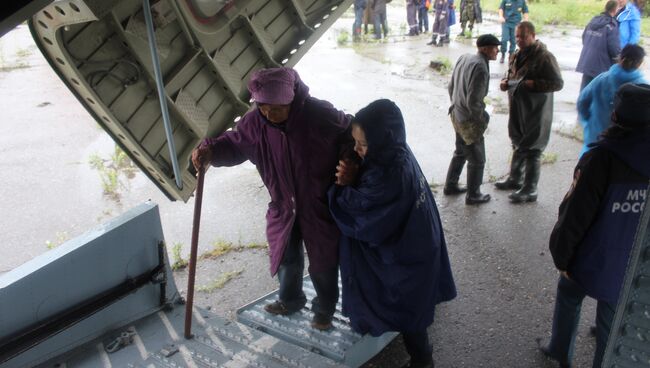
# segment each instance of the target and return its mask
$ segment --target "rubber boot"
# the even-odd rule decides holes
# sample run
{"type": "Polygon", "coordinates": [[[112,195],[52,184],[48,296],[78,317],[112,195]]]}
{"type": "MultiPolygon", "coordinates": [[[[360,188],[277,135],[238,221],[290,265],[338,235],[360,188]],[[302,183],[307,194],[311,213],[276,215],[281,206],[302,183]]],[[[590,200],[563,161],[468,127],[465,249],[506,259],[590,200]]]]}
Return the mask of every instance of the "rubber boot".
{"type": "Polygon", "coordinates": [[[443,195],[455,195],[465,193],[468,189],[465,187],[459,186],[458,182],[461,173],[465,164],[465,158],[461,156],[454,154],[450,163],[445,183],[443,190],[443,195]]]}
{"type": "Polygon", "coordinates": [[[494,183],[497,190],[517,190],[521,189],[522,185],[523,173],[523,168],[526,156],[520,152],[514,149],[513,154],[511,161],[511,164],[509,176],[503,181],[494,183]]]}
{"type": "Polygon", "coordinates": [[[480,166],[468,165],[467,178],[468,186],[468,190],[466,196],[466,204],[471,205],[478,204],[482,204],[488,202],[491,198],[489,194],[485,194],[481,193],[480,188],[482,182],[483,176],[484,166],[480,166]]]}
{"type": "Polygon", "coordinates": [[[523,187],[519,190],[509,195],[509,197],[513,203],[532,202],[537,201],[537,186],[540,174],[541,158],[541,152],[528,156],[526,159],[526,165],[524,183],[523,187]]]}

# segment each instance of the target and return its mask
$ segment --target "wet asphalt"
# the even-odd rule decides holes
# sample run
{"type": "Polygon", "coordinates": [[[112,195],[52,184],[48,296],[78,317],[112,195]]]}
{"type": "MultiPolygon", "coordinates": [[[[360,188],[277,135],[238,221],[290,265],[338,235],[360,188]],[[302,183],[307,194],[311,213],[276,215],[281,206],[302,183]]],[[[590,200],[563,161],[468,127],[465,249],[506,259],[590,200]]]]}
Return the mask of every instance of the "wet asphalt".
{"type": "MultiPolygon", "coordinates": [[[[451,45],[439,48],[425,45],[430,35],[411,37],[400,36],[405,19],[404,8],[391,4],[388,15],[393,30],[387,42],[337,43],[343,31],[350,31],[352,20],[349,15],[339,20],[296,66],[313,96],[328,100],[341,109],[352,114],[376,98],[391,98],[401,107],[407,124],[407,139],[434,191],[442,219],[459,297],[438,307],[436,321],[429,329],[437,367],[550,367],[554,366],[537,352],[535,338],[549,336],[557,274],[546,245],[560,202],[569,185],[581,143],[572,137],[580,75],[572,71],[579,55],[581,29],[545,27],[546,31],[538,36],[559,59],[566,87],[555,96],[555,131],[546,152],[550,155],[542,169],[538,202],[520,205],[510,204],[506,192],[496,191],[491,183],[507,174],[510,150],[507,134],[506,96],[496,88],[506,68],[491,61],[490,109],[492,117],[485,136],[487,156],[484,191],[492,195],[492,202],[481,206],[465,206],[463,197],[446,197],[435,189],[442,184],[453,149],[454,134],[446,112],[449,104],[446,86],[449,77],[429,69],[430,61],[444,58],[452,62],[463,53],[474,52],[473,41],[453,38],[451,45]]],[[[184,258],[189,252],[193,203],[171,202],[139,172],[132,180],[124,177],[115,197],[103,195],[98,172],[88,164],[92,155],[108,158],[113,151],[113,142],[96,124],[53,73],[31,41],[28,30],[23,25],[0,40],[0,101],[4,101],[0,114],[0,197],[2,201],[0,223],[0,274],[64,242],[148,199],[158,204],[168,247],[178,244],[184,258]]],[[[211,250],[217,241],[243,245],[264,242],[264,216],[268,195],[251,163],[232,168],[210,169],[206,179],[199,254],[211,250]]],[[[269,277],[266,251],[250,249],[230,253],[218,259],[199,262],[196,285],[206,285],[226,272],[239,273],[221,289],[196,293],[195,302],[231,319],[237,308],[277,288],[277,281],[269,277]]],[[[587,332],[595,314],[594,301],[585,302],[576,350],[576,367],[589,367],[595,341],[587,332]]],[[[407,360],[400,338],[367,364],[368,367],[398,367],[407,360]]],[[[499,26],[488,17],[479,31],[499,33],[499,26]]],[[[186,280],[185,271],[176,272],[177,287],[184,291],[186,280]]],[[[458,26],[453,26],[452,37],[459,32],[458,26]]]]}

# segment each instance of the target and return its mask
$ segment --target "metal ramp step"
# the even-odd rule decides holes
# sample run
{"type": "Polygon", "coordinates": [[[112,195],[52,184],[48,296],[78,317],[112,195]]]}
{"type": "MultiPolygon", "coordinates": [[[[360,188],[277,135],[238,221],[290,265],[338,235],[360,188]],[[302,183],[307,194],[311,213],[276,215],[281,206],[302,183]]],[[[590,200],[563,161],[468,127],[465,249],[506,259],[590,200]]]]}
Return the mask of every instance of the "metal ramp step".
{"type": "Polygon", "coordinates": [[[320,331],[312,328],[310,324],[313,314],[310,301],[314,298],[316,294],[310,278],[307,276],[303,278],[303,290],[307,298],[308,302],[302,310],[289,316],[272,315],[263,310],[265,305],[278,299],[278,290],[244,306],[237,311],[237,319],[242,323],[313,352],[324,356],[349,367],[358,367],[378,353],[398,335],[393,332],[387,333],[379,337],[363,336],[353,331],[349,324],[349,320],[342,315],[340,301],[337,307],[333,321],[333,328],[327,331],[320,331]]]}
{"type": "Polygon", "coordinates": [[[193,318],[193,339],[187,340],[183,338],[184,309],[181,305],[170,311],[161,311],[148,316],[125,328],[114,331],[63,356],[46,362],[38,367],[118,367],[143,368],[160,367],[164,368],[197,367],[212,367],[241,368],[245,367],[272,368],[294,367],[301,368],[319,368],[342,367],[340,363],[289,343],[239,323],[226,320],[203,309],[195,308],[193,318]],[[120,349],[109,354],[105,349],[121,336],[130,335],[130,341],[120,349]]]}

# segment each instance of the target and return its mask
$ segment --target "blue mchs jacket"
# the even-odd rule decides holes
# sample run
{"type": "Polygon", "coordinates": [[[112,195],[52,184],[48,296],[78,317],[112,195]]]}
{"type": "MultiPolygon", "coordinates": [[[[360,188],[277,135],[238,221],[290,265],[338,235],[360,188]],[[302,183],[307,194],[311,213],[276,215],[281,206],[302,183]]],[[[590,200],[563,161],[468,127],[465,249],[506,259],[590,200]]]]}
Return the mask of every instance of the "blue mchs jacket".
{"type": "Polygon", "coordinates": [[[549,247],[555,264],[559,270],[568,272],[570,278],[583,287],[588,295],[598,300],[613,303],[617,302],[640,217],[645,204],[650,171],[650,131],[642,131],[619,138],[605,138],[595,144],[593,149],[583,155],[576,167],[572,186],[560,206],[558,220],[551,234],[549,247]]]}

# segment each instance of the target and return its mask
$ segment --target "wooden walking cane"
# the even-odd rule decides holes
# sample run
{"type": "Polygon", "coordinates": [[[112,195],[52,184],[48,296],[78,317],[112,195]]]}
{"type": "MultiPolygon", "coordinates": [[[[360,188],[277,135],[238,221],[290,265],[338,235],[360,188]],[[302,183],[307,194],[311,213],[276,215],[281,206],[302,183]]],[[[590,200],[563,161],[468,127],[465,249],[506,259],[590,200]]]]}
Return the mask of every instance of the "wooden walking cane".
{"type": "Polygon", "coordinates": [[[197,256],[201,209],[202,198],[205,169],[203,167],[198,170],[197,185],[195,198],[195,202],[193,223],[191,243],[191,249],[188,273],[188,281],[185,316],[185,324],[184,335],[186,339],[190,339],[194,336],[191,333],[193,301],[197,256]]]}

